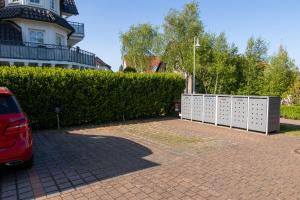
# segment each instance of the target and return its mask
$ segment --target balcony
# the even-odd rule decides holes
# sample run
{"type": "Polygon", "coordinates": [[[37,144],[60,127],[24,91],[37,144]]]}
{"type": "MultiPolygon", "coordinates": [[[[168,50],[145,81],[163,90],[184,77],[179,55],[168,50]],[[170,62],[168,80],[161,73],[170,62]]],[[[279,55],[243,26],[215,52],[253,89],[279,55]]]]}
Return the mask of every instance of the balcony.
{"type": "Polygon", "coordinates": [[[74,22],[68,21],[68,23],[75,29],[75,33],[74,31],[73,35],[79,37],[83,37],[85,36],[84,25],[83,23],[74,22]]]}
{"type": "Polygon", "coordinates": [[[68,21],[69,24],[73,27],[75,31],[70,37],[68,40],[68,46],[74,46],[78,43],[82,41],[85,35],[84,24],[75,22],[68,21]]]}
{"type": "Polygon", "coordinates": [[[59,64],[63,63],[67,64],[76,65],[82,65],[92,67],[96,67],[95,58],[95,54],[82,50],[78,48],[72,48],[65,46],[61,46],[45,44],[24,43],[8,42],[0,42],[0,58],[18,60],[29,60],[49,62],[56,62],[59,64]]]}

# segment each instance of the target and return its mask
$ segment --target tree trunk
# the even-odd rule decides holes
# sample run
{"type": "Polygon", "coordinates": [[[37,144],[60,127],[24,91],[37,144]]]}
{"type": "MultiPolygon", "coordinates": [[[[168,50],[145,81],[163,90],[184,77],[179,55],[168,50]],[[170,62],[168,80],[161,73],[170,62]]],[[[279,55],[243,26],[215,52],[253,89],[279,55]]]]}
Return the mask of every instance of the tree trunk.
{"type": "Polygon", "coordinates": [[[215,83],[215,87],[214,94],[217,94],[218,85],[218,81],[219,75],[217,72],[216,82],[215,83]]]}
{"type": "Polygon", "coordinates": [[[134,58],[134,68],[137,70],[136,58],[134,58]]]}

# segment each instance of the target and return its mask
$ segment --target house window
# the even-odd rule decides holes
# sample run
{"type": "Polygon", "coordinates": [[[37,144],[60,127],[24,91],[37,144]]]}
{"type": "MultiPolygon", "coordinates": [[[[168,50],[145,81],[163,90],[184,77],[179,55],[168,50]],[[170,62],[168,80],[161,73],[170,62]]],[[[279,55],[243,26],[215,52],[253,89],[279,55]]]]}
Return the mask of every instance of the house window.
{"type": "Polygon", "coordinates": [[[39,4],[40,4],[40,0],[30,0],[30,3],[39,4]]]}
{"type": "Polygon", "coordinates": [[[56,45],[63,46],[64,44],[64,36],[60,34],[56,34],[56,45]]]}
{"type": "Polygon", "coordinates": [[[36,44],[44,44],[44,31],[40,30],[30,30],[29,34],[30,36],[30,42],[36,44]]]}

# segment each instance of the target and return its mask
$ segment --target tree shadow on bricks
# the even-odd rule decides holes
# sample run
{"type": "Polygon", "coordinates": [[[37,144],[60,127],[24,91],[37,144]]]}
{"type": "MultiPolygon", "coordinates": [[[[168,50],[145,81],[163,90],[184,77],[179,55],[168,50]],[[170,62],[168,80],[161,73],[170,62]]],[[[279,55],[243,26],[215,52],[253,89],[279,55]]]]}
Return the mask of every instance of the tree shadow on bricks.
{"type": "Polygon", "coordinates": [[[123,138],[107,136],[84,135],[53,133],[42,133],[34,134],[34,143],[35,165],[30,169],[26,170],[6,169],[8,168],[1,169],[0,192],[0,199],[4,199],[9,197],[13,199],[21,199],[42,197],[48,195],[53,196],[65,191],[88,185],[100,181],[157,166],[159,165],[143,158],[152,154],[151,150],[137,143],[123,138]]]}

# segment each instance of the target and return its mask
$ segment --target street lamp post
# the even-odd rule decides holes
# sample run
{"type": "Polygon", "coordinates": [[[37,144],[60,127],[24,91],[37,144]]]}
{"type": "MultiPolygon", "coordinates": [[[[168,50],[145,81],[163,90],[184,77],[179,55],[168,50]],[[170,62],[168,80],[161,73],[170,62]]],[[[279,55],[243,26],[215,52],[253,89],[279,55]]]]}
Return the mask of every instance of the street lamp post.
{"type": "Polygon", "coordinates": [[[195,37],[194,38],[194,47],[193,45],[194,49],[194,59],[193,74],[193,89],[192,93],[195,94],[196,92],[196,48],[199,48],[200,46],[199,42],[199,38],[195,37]]]}

